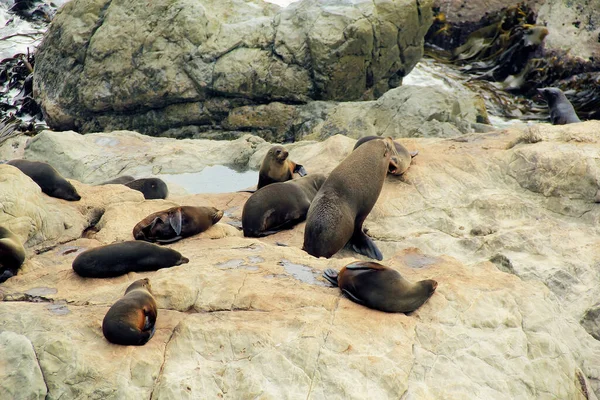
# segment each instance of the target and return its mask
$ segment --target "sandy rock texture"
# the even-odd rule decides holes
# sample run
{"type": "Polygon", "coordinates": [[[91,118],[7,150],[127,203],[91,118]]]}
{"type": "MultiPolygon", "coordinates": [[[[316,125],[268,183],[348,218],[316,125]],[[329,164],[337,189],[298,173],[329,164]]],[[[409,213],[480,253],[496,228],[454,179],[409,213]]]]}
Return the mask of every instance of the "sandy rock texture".
{"type": "MultiPolygon", "coordinates": [[[[408,138],[399,140],[408,148],[420,152],[403,178],[388,176],[380,198],[364,225],[384,254],[383,263],[397,270],[409,280],[436,279],[440,285],[429,301],[411,315],[381,313],[350,302],[320,276],[325,268],[340,268],[358,257],[345,249],[330,259],[316,259],[301,250],[304,225],[261,239],[244,238],[234,226],[250,193],[177,195],[164,200],[119,197],[131,190],[116,186],[96,187],[74,181],[83,196],[80,204],[60,201],[56,218],[69,222],[77,216],[85,228],[88,209],[103,210],[96,225],[99,231],[82,238],[73,233],[68,241],[48,238],[38,255],[27,242],[29,257],[21,273],[0,285],[0,341],[26,337],[35,352],[23,368],[38,364],[50,397],[182,399],[188,398],[273,399],[378,398],[443,399],[478,398],[595,399],[600,390],[600,344],[595,320],[600,296],[598,267],[600,263],[599,206],[594,201],[600,178],[599,122],[587,122],[562,126],[541,125],[450,138],[408,138]],[[174,204],[214,206],[225,211],[225,217],[205,233],[168,245],[190,259],[188,264],[143,274],[134,273],[111,279],[83,279],[72,272],[71,261],[84,249],[131,238],[131,229],[143,216],[174,204]],[[144,347],[120,347],[106,342],[100,329],[103,316],[131,282],[142,277],[150,278],[159,308],[156,335],[144,347]]],[[[312,172],[328,172],[353,149],[354,139],[336,135],[323,142],[299,142],[290,147],[290,155],[312,172]]],[[[261,143],[247,161],[255,166],[269,144],[261,143]]],[[[33,187],[26,190],[41,204],[56,204],[33,187]]],[[[0,213],[0,222],[12,225],[19,213],[0,213]]],[[[0,181],[0,193],[19,177],[10,175],[10,181],[0,181]]],[[[156,152],[162,152],[166,142],[156,139],[156,152]]],[[[129,161],[110,158],[110,162],[124,167],[129,161]]],[[[68,141],[70,135],[56,134],[68,141]]]]}
{"type": "Polygon", "coordinates": [[[36,54],[34,93],[43,110],[46,121],[52,129],[91,132],[129,129],[154,135],[170,130],[173,135],[178,128],[202,127],[209,130],[217,126],[237,107],[268,104],[274,101],[292,104],[304,103],[310,100],[351,100],[376,98],[389,89],[398,86],[422,56],[424,36],[432,21],[431,0],[358,1],[338,0],[303,0],[284,8],[262,1],[165,0],[142,3],[108,0],[71,0],[58,12],[36,54]]]}

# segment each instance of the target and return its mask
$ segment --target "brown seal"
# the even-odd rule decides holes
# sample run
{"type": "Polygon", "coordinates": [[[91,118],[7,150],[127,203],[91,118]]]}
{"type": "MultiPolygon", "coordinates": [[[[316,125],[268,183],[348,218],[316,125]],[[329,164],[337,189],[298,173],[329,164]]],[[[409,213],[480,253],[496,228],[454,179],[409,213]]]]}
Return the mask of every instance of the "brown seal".
{"type": "Polygon", "coordinates": [[[135,180],[135,177],[128,175],[124,175],[117,177],[99,184],[98,185],[119,184],[125,184],[131,182],[135,180]]]}
{"type": "Polygon", "coordinates": [[[282,146],[276,145],[269,149],[262,162],[259,172],[259,179],[257,187],[257,190],[272,183],[279,182],[284,182],[293,179],[293,174],[296,173],[302,176],[308,175],[303,166],[296,163],[288,159],[289,152],[282,146]]]}
{"type": "Polygon", "coordinates": [[[322,174],[312,174],[298,179],[285,182],[271,184],[255,192],[245,203],[242,214],[242,226],[245,237],[257,237],[270,235],[284,229],[288,229],[305,219],[310,205],[316,194],[327,178],[322,174]]]}
{"type": "MultiPolygon", "coordinates": [[[[413,158],[418,155],[418,151],[410,152],[409,153],[408,149],[398,142],[394,141],[394,143],[398,156],[394,156],[395,166],[391,164],[390,165],[388,172],[394,175],[400,176],[406,172],[410,166],[413,158]]],[[[383,137],[377,136],[366,136],[357,140],[357,141],[353,149],[354,150],[360,146],[364,143],[376,139],[384,139],[383,137]]]]}
{"type": "Polygon", "coordinates": [[[375,244],[363,231],[363,223],[377,201],[387,174],[390,163],[394,164],[395,147],[391,137],[384,140],[374,140],[368,141],[349,154],[331,173],[315,197],[308,211],[304,237],[303,249],[315,257],[330,257],[347,245],[353,250],[368,257],[380,260],[384,257],[375,244]]]}
{"type": "Polygon", "coordinates": [[[47,163],[20,159],[16,159],[8,162],[7,164],[16,167],[33,180],[41,188],[42,192],[49,196],[70,201],[77,201],[81,199],[73,185],[64,178],[57,170],[47,163]]]}
{"type": "Polygon", "coordinates": [[[190,236],[203,232],[218,222],[223,217],[223,212],[213,207],[179,206],[156,212],[148,216],[134,226],[133,231],[133,235],[136,240],[143,240],[151,242],[166,243],[171,243],[190,236]]]}
{"type": "Polygon", "coordinates": [[[157,316],[157,306],[151,290],[151,286],[147,277],[136,281],[127,288],[123,297],[110,307],[103,320],[102,327],[103,334],[108,341],[115,344],[124,345],[143,345],[151,339],[155,332],[155,324],[157,316]]]}
{"type": "Polygon", "coordinates": [[[188,259],[175,250],[159,246],[154,244],[141,241],[127,241],[97,247],[84,251],[75,258],[72,264],[73,270],[79,275],[83,277],[100,278],[105,278],[114,277],[126,274],[130,272],[136,272],[155,271],[162,268],[166,268],[190,262],[188,259]]]}
{"type": "Polygon", "coordinates": [[[25,250],[19,238],[7,228],[0,226],[0,284],[16,274],[26,258],[25,250]]]}
{"type": "Polygon", "coordinates": [[[554,125],[560,125],[581,122],[577,115],[573,106],[562,91],[558,88],[550,87],[537,89],[539,93],[543,95],[548,105],[551,123],[554,125]]]}
{"type": "Polygon", "coordinates": [[[365,262],[357,261],[345,266],[337,273],[332,269],[325,270],[323,276],[334,285],[339,287],[350,300],[370,308],[388,312],[397,312],[408,313],[417,309],[429,299],[437,288],[437,282],[433,280],[423,280],[416,283],[412,283],[402,277],[398,271],[374,262],[365,262]]]}

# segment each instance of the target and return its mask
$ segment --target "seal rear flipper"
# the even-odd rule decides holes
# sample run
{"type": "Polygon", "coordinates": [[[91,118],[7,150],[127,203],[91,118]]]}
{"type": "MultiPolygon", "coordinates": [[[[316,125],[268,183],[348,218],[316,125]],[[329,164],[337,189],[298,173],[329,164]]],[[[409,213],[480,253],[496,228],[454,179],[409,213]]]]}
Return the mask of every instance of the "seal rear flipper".
{"type": "Polygon", "coordinates": [[[298,174],[302,177],[307,175],[308,174],[306,170],[303,165],[297,164],[296,163],[294,170],[293,168],[293,172],[298,174]]]}
{"type": "Polygon", "coordinates": [[[384,259],[383,258],[382,254],[371,238],[370,238],[361,231],[359,231],[354,233],[354,234],[348,243],[351,249],[358,253],[374,259],[380,260],[384,259]]]}
{"type": "Polygon", "coordinates": [[[162,244],[167,244],[175,242],[182,239],[184,237],[180,236],[174,236],[176,237],[165,239],[156,239],[156,242],[162,244]]]}
{"type": "Polygon", "coordinates": [[[16,275],[16,271],[13,271],[9,269],[6,269],[6,270],[1,273],[3,274],[0,274],[0,283],[2,283],[6,281],[8,279],[16,275]]]}
{"type": "Polygon", "coordinates": [[[413,158],[419,154],[419,151],[418,150],[410,152],[411,158],[413,158]]]}
{"type": "Polygon", "coordinates": [[[169,216],[169,221],[171,226],[174,230],[178,237],[181,233],[182,227],[182,214],[181,209],[177,209],[177,210],[173,215],[169,216]]]}
{"type": "Polygon", "coordinates": [[[347,290],[345,289],[341,289],[344,294],[351,300],[361,305],[365,305],[364,301],[360,300],[347,290]]]}
{"type": "Polygon", "coordinates": [[[323,274],[322,276],[333,285],[337,287],[338,285],[338,274],[335,270],[331,269],[326,269],[323,274]]]}

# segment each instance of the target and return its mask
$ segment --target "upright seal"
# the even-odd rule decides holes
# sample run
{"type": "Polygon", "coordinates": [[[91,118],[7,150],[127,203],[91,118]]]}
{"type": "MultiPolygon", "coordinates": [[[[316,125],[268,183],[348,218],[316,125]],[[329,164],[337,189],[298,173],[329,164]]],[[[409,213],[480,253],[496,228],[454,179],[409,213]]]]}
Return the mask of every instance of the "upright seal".
{"type": "Polygon", "coordinates": [[[332,269],[325,270],[323,276],[334,285],[339,287],[350,300],[370,308],[388,312],[395,312],[408,313],[417,309],[429,299],[437,288],[437,282],[433,280],[423,280],[413,284],[404,278],[395,270],[374,262],[357,262],[344,266],[338,274],[332,269]]]}
{"type": "Polygon", "coordinates": [[[222,218],[224,212],[212,207],[179,206],[171,208],[151,214],[138,223],[133,229],[133,235],[136,240],[143,240],[151,242],[166,243],[171,243],[186,237],[198,234],[206,230],[215,224],[222,218]]]}
{"type": "Polygon", "coordinates": [[[245,237],[255,237],[266,236],[291,227],[305,219],[310,205],[319,189],[326,180],[326,176],[322,174],[313,174],[285,182],[271,184],[255,192],[245,203],[242,214],[242,225],[245,237]]]}
{"type": "Polygon", "coordinates": [[[272,183],[279,182],[284,182],[293,179],[293,174],[297,173],[301,176],[307,175],[307,173],[303,166],[288,159],[289,152],[282,146],[276,145],[270,148],[262,162],[259,172],[259,179],[257,187],[257,190],[272,183]]]}
{"type": "Polygon", "coordinates": [[[159,246],[154,244],[141,241],[127,241],[97,247],[84,251],[75,258],[72,265],[73,270],[79,275],[83,277],[100,278],[105,278],[114,277],[126,274],[130,272],[136,272],[155,271],[162,268],[166,268],[190,262],[188,259],[175,250],[159,246]]]}
{"type": "Polygon", "coordinates": [[[155,324],[157,317],[157,306],[151,290],[151,286],[147,277],[136,281],[127,288],[123,297],[116,302],[108,311],[103,320],[102,327],[103,334],[108,341],[115,344],[124,345],[143,345],[151,339],[155,332],[155,324]]]}
{"type": "Polygon", "coordinates": [[[16,159],[8,162],[7,164],[16,167],[33,180],[41,188],[42,192],[49,196],[70,201],[79,201],[81,197],[71,183],[68,182],[57,170],[47,163],[20,159],[16,159]]]}
{"type": "Polygon", "coordinates": [[[315,197],[309,209],[305,228],[303,249],[315,257],[331,257],[346,245],[358,253],[380,260],[384,257],[375,244],[363,231],[363,223],[375,204],[382,189],[390,164],[393,171],[397,168],[393,156],[397,157],[394,141],[389,137],[384,140],[371,140],[361,145],[343,160],[331,173],[315,197]]]}
{"type": "Polygon", "coordinates": [[[571,102],[567,99],[565,95],[559,88],[548,87],[537,89],[539,93],[543,95],[548,105],[551,123],[554,125],[560,125],[581,122],[577,115],[571,102]]]}
{"type": "MultiPolygon", "coordinates": [[[[398,142],[394,141],[394,143],[398,156],[394,158],[395,164],[398,167],[394,167],[391,163],[390,166],[389,173],[399,176],[404,174],[410,166],[413,158],[418,155],[418,151],[410,152],[409,153],[408,149],[398,142]]],[[[354,150],[360,146],[364,143],[376,139],[384,139],[383,137],[377,136],[366,136],[357,140],[357,141],[353,149],[354,150]]]]}
{"type": "Polygon", "coordinates": [[[0,283],[17,274],[17,272],[25,260],[26,256],[25,250],[19,238],[11,231],[7,227],[0,226],[0,283]]]}

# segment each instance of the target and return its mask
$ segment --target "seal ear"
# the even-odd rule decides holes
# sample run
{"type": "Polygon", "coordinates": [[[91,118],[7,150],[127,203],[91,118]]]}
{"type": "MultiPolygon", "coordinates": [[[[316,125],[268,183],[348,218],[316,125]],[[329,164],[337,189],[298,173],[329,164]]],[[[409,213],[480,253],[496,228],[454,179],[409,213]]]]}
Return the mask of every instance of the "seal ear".
{"type": "Polygon", "coordinates": [[[179,237],[180,233],[181,235],[182,225],[182,213],[180,207],[174,214],[169,216],[169,222],[171,226],[179,237]]]}

